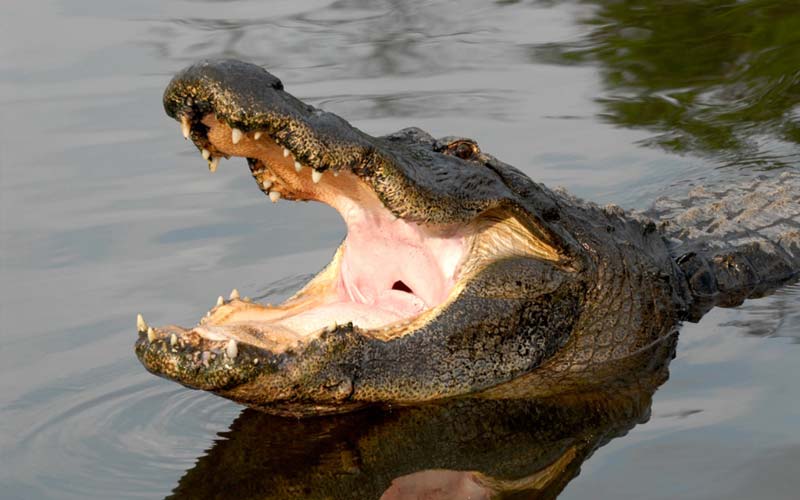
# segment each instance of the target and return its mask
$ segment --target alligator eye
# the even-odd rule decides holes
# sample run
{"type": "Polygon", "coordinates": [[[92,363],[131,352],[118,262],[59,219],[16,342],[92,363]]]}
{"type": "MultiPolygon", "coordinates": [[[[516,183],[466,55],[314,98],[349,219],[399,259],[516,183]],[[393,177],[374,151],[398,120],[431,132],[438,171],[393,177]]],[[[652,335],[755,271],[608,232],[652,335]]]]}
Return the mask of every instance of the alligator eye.
{"type": "Polygon", "coordinates": [[[472,157],[475,153],[473,145],[465,143],[459,143],[456,147],[454,154],[458,157],[464,159],[468,159],[472,157]]]}
{"type": "Polygon", "coordinates": [[[457,140],[450,143],[445,146],[442,152],[446,154],[466,160],[476,159],[479,155],[480,151],[476,143],[470,140],[461,139],[463,140],[457,140]]]}

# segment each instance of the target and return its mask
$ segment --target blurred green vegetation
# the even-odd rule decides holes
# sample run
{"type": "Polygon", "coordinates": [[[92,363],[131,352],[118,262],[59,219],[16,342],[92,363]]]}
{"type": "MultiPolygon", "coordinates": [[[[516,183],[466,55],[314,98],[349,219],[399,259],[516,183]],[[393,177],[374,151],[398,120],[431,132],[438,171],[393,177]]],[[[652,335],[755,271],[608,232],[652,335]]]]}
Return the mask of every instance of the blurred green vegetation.
{"type": "Polygon", "coordinates": [[[533,46],[530,53],[536,62],[563,64],[593,64],[599,67],[605,91],[598,99],[604,109],[604,119],[621,126],[649,129],[657,134],[646,142],[676,153],[710,154],[731,161],[761,162],[775,165],[798,155],[796,147],[800,141],[800,0],[583,0],[589,14],[579,21],[588,28],[587,34],[578,41],[533,46]],[[777,141],[790,144],[788,154],[782,146],[783,154],[765,154],[764,143],[777,141]]]}

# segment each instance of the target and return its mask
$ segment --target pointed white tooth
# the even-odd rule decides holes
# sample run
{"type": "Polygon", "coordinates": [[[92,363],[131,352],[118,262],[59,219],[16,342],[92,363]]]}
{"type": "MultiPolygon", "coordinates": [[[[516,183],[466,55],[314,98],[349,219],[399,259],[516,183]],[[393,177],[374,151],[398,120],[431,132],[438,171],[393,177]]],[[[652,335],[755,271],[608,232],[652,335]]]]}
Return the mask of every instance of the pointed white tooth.
{"type": "Polygon", "coordinates": [[[284,157],[288,157],[290,153],[290,152],[287,148],[283,148],[283,155],[284,157]]]}
{"type": "Polygon", "coordinates": [[[231,292],[229,298],[229,300],[239,299],[240,295],[238,290],[235,287],[231,292]]]}
{"type": "Polygon", "coordinates": [[[152,327],[148,327],[147,329],[147,333],[148,341],[152,343],[153,342],[157,339],[157,337],[153,328],[152,327]]]}
{"type": "Polygon", "coordinates": [[[211,155],[210,151],[204,148],[203,148],[201,152],[202,157],[206,160],[210,160],[209,159],[211,155]]]}
{"type": "Polygon", "coordinates": [[[175,333],[172,333],[170,336],[170,343],[171,347],[175,347],[178,341],[175,333]]]}
{"type": "Polygon", "coordinates": [[[322,178],[323,174],[324,173],[313,168],[311,178],[314,183],[319,183],[322,178]]]}
{"type": "Polygon", "coordinates": [[[189,118],[184,115],[185,116],[181,116],[181,132],[185,139],[188,139],[190,135],[191,130],[189,118]]]}
{"type": "Polygon", "coordinates": [[[339,171],[337,170],[332,170],[332,171],[334,177],[338,177],[339,175],[339,171]]]}
{"type": "Polygon", "coordinates": [[[210,172],[213,173],[216,171],[219,164],[220,159],[219,157],[215,157],[210,160],[208,166],[210,172]]]}
{"type": "Polygon", "coordinates": [[[254,139],[257,140],[261,138],[262,134],[263,133],[259,131],[254,133],[254,139]]]}
{"type": "Polygon", "coordinates": [[[249,302],[248,303],[252,302],[252,299],[248,296],[246,296],[241,299],[245,302],[249,302]]]}
{"type": "Polygon", "coordinates": [[[269,192],[269,197],[272,202],[275,203],[281,198],[281,193],[277,191],[273,191],[269,192]]]}
{"type": "Polygon", "coordinates": [[[265,190],[269,190],[269,188],[273,185],[272,181],[271,181],[267,179],[262,182],[262,185],[265,190]]]}
{"type": "Polygon", "coordinates": [[[237,144],[239,143],[243,136],[243,132],[239,129],[237,128],[233,128],[232,131],[232,140],[233,144],[237,144]]]}
{"type": "Polygon", "coordinates": [[[216,307],[220,307],[220,306],[224,305],[224,298],[221,296],[219,296],[216,302],[216,307]]]}
{"type": "Polygon", "coordinates": [[[237,357],[238,353],[238,347],[236,342],[234,339],[230,339],[227,344],[226,347],[226,353],[229,359],[234,359],[237,357]]]}
{"type": "Polygon", "coordinates": [[[148,327],[147,323],[146,322],[141,314],[137,314],[137,331],[139,332],[143,332],[147,331],[148,327]]]}
{"type": "Polygon", "coordinates": [[[297,173],[301,172],[303,166],[300,162],[296,161],[294,163],[294,167],[297,173]]]}

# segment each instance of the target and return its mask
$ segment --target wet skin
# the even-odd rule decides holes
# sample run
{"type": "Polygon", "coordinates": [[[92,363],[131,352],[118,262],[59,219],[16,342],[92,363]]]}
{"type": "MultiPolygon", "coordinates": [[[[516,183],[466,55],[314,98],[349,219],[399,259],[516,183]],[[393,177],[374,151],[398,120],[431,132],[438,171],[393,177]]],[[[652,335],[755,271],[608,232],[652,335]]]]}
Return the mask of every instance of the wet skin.
{"type": "MultiPolygon", "coordinates": [[[[627,214],[617,207],[598,207],[535,183],[518,170],[481,151],[473,140],[452,137],[436,140],[420,129],[406,129],[385,137],[370,137],[335,115],[311,107],[286,93],[281,82],[262,68],[233,60],[199,62],[176,75],[165,91],[164,106],[215,170],[221,157],[244,156],[259,187],[271,200],[320,201],[340,211],[349,233],[330,264],[292,298],[277,307],[255,304],[233,293],[228,300],[222,298],[197,326],[150,328],[142,318],[135,352],[150,372],[267,412],[302,416],[347,411],[369,405],[404,405],[459,396],[499,397],[524,380],[526,397],[543,397],[591,391],[609,384],[644,350],[661,342],[681,320],[699,318],[710,306],[739,304],[745,297],[762,294],[795,277],[800,264],[796,232],[762,235],[755,226],[746,236],[711,246],[712,233],[691,232],[699,222],[664,205],[646,214],[627,214]]],[[[789,208],[789,219],[797,220],[797,198],[790,192],[779,192],[789,208]]],[[[730,221],[735,215],[713,204],[708,216],[730,221]]],[[[796,185],[797,177],[788,176],[780,183],[796,185]]],[[[779,189],[765,181],[761,190],[779,189]]]]}

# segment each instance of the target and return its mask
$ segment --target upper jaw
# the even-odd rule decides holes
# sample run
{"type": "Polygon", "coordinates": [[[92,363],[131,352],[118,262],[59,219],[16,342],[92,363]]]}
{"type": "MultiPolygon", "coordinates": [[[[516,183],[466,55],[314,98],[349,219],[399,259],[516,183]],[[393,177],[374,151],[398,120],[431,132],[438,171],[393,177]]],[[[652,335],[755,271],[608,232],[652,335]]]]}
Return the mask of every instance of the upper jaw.
{"type": "Polygon", "coordinates": [[[206,149],[212,157],[231,156],[230,152],[220,150],[208,136],[210,125],[207,120],[211,119],[229,128],[228,133],[233,135],[233,141],[247,133],[270,139],[282,149],[290,151],[293,159],[320,172],[330,169],[341,170],[363,163],[371,147],[370,137],[353,128],[338,116],[317,110],[285,92],[280,81],[261,67],[233,60],[206,60],[193,65],[176,74],[165,90],[163,101],[166,113],[180,122],[185,137],[190,137],[200,149],[206,149]]]}
{"type": "Polygon", "coordinates": [[[272,142],[291,159],[318,172],[348,172],[359,178],[384,206],[396,216],[413,222],[441,224],[468,222],[487,210],[498,209],[526,212],[525,205],[507,185],[495,169],[459,158],[440,146],[426,141],[406,140],[396,136],[380,138],[363,133],[338,116],[313,108],[285,92],[280,81],[261,67],[239,61],[225,60],[207,60],[188,67],[173,78],[164,93],[164,106],[168,115],[181,122],[182,129],[209,158],[228,157],[235,153],[210,140],[208,120],[212,119],[230,134],[272,142]]]}

